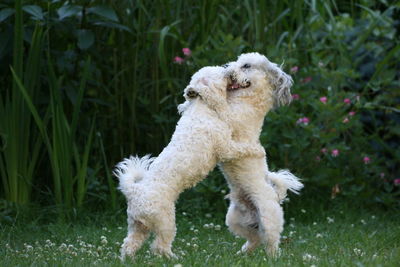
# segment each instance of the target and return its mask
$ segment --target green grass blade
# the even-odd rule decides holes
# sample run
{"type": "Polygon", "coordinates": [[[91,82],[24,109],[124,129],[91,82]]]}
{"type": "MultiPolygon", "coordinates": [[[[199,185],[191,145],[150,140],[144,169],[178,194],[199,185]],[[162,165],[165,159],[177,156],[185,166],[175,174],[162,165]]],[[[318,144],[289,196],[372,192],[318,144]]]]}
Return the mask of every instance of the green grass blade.
{"type": "Polygon", "coordinates": [[[82,77],[79,88],[78,97],[74,106],[71,127],[71,141],[73,141],[75,136],[78,121],[78,117],[80,112],[80,109],[84,94],[84,88],[86,87],[86,83],[89,76],[90,59],[89,57],[86,61],[84,68],[82,77]]]}

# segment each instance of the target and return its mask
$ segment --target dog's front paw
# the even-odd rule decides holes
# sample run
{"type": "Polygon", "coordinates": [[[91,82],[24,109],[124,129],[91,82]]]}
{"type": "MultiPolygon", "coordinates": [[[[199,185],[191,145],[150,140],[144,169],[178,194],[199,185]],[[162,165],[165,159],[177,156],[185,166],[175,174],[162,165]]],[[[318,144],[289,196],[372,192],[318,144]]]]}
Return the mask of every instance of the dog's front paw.
{"type": "Polygon", "coordinates": [[[199,94],[193,87],[191,87],[187,86],[189,87],[185,88],[184,93],[184,97],[186,98],[190,98],[188,99],[194,98],[200,95],[199,94]]]}
{"type": "Polygon", "coordinates": [[[198,96],[199,95],[198,92],[195,91],[191,89],[186,92],[186,96],[189,98],[194,98],[198,96]]]}

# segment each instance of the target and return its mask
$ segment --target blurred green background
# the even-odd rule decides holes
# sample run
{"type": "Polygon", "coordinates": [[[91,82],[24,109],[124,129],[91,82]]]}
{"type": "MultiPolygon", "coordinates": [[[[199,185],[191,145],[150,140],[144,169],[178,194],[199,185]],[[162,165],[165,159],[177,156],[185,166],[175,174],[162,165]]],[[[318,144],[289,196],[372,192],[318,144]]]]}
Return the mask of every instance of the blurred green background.
{"type": "MultiPolygon", "coordinates": [[[[124,212],[124,199],[116,189],[117,182],[111,173],[115,164],[130,154],[157,155],[168,142],[179,118],[175,107],[183,101],[182,92],[194,72],[202,66],[219,65],[236,59],[241,53],[256,51],[266,55],[270,60],[279,64],[294,78],[293,94],[295,99],[291,105],[271,111],[266,118],[261,140],[267,151],[270,169],[287,168],[302,178],[306,186],[300,197],[293,198],[295,202],[344,203],[398,210],[400,206],[400,126],[400,62],[400,20],[400,1],[276,1],[254,0],[233,1],[221,0],[197,1],[192,0],[116,1],[39,1],[3,0],[0,5],[0,219],[11,221],[19,214],[46,214],[71,220],[84,212],[124,212]]],[[[214,171],[207,179],[181,196],[177,208],[225,214],[227,203],[223,198],[228,189],[219,171],[214,171]]]]}

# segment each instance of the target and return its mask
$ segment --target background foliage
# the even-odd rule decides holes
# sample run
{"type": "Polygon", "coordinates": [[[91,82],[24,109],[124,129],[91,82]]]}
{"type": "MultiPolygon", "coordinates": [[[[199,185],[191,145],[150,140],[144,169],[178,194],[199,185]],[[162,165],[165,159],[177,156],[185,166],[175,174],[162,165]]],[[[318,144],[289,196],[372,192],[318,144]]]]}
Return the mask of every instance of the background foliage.
{"type": "MultiPolygon", "coordinates": [[[[292,91],[296,98],[292,105],[271,111],[267,117],[261,139],[267,150],[271,169],[288,168],[304,179],[306,186],[302,198],[315,198],[322,201],[360,200],[367,204],[377,204],[387,207],[399,207],[399,134],[400,74],[399,1],[270,1],[262,0],[228,1],[224,0],[202,1],[165,0],[147,1],[37,1],[5,0],[0,5],[0,171],[2,181],[0,210],[3,219],[11,217],[15,206],[34,206],[54,212],[63,218],[72,218],[84,209],[118,209],[123,201],[115,189],[116,182],[110,172],[116,163],[129,154],[158,154],[168,142],[178,119],[176,105],[183,101],[182,90],[192,74],[202,66],[220,64],[233,60],[242,52],[257,51],[266,55],[274,62],[285,62],[284,69],[294,77],[295,83],[292,91]]],[[[220,172],[213,172],[210,177],[195,188],[184,193],[179,204],[182,209],[196,208],[224,212],[226,204],[222,197],[227,189],[220,172]]]]}

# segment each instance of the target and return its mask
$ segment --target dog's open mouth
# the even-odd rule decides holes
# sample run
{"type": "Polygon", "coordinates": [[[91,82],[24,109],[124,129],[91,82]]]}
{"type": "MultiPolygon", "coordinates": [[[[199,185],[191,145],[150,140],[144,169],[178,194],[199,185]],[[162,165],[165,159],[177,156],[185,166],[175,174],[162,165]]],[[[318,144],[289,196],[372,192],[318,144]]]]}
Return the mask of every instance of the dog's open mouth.
{"type": "Polygon", "coordinates": [[[230,81],[232,82],[228,83],[227,90],[229,91],[233,91],[241,89],[247,88],[251,86],[251,82],[249,81],[248,81],[243,84],[239,84],[236,80],[232,80],[230,81]]]}

